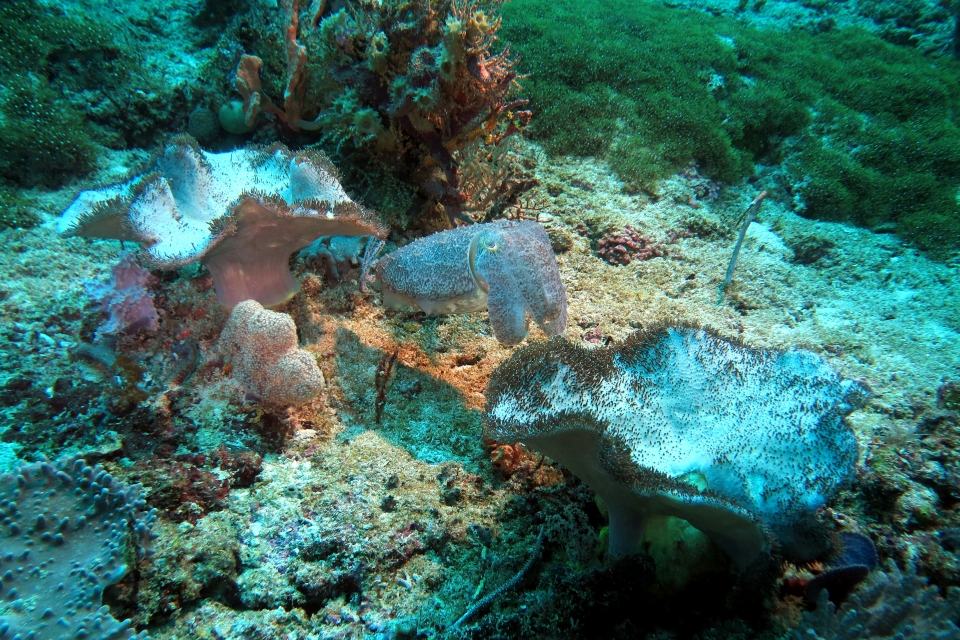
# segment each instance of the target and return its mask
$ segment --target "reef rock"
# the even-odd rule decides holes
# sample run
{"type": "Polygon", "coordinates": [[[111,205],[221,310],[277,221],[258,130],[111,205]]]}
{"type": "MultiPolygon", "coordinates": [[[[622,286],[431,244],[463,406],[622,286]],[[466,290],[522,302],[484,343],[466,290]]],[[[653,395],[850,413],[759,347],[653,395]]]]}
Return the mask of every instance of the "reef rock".
{"type": "Polygon", "coordinates": [[[125,183],[81,193],[60,218],[57,229],[64,234],[141,242],[144,262],[151,268],[172,269],[200,260],[211,272],[219,302],[230,307],[250,298],[270,307],[286,301],[300,289],[288,268],[289,257],[322,235],[383,235],[375,218],[349,199],[337,180],[335,168],[322,153],[311,151],[292,152],[281,144],[261,149],[247,149],[217,154],[201,151],[192,137],[177,136],[161,151],[151,172],[137,176],[125,183]]]}
{"type": "Polygon", "coordinates": [[[548,336],[560,335],[566,328],[567,318],[566,293],[548,236],[540,224],[527,221],[504,221],[464,226],[422,238],[380,259],[377,265],[377,276],[384,293],[384,304],[389,307],[419,310],[432,314],[468,313],[487,310],[497,340],[504,344],[519,344],[527,334],[529,313],[548,336]]]}
{"type": "Polygon", "coordinates": [[[772,549],[775,537],[786,555],[799,561],[816,557],[828,547],[828,539],[813,514],[852,475],[857,457],[856,437],[842,419],[865,397],[861,387],[835,373],[814,353],[798,350],[779,353],[728,342],[705,330],[690,328],[658,328],[636,333],[619,346],[590,351],[559,339],[522,348],[492,374],[487,393],[484,436],[502,442],[521,442],[566,466],[599,494],[610,512],[610,551],[616,555],[636,551],[648,516],[665,515],[683,518],[718,544],[742,568],[772,549]]]}

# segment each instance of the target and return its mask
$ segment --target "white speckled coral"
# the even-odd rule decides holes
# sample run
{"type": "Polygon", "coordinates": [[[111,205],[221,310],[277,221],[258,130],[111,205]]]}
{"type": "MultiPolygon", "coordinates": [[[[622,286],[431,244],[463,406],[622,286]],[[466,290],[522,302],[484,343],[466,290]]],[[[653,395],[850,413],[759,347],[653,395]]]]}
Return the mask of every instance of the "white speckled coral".
{"type": "Polygon", "coordinates": [[[57,229],[64,234],[136,241],[142,243],[145,262],[156,268],[173,269],[200,260],[212,273],[219,302],[230,307],[251,298],[269,307],[284,302],[300,289],[288,269],[289,256],[322,235],[383,235],[378,222],[349,199],[336,179],[334,166],[320,153],[291,151],[281,145],[216,154],[200,150],[192,139],[182,135],[169,143],[157,159],[151,173],[135,177],[127,183],[81,193],[60,218],[57,229]]]}
{"type": "Polygon", "coordinates": [[[528,313],[549,336],[558,335],[566,329],[567,317],[566,293],[549,239],[542,226],[534,222],[498,221],[461,227],[422,238],[382,258],[377,265],[377,276],[383,288],[385,306],[396,308],[409,308],[433,314],[469,313],[488,309],[496,339],[504,344],[519,344],[528,332],[528,313]]]}
{"type": "Polygon", "coordinates": [[[844,380],[814,353],[796,350],[783,353],[749,348],[720,339],[705,330],[662,328],[638,333],[616,348],[589,350],[558,340],[527,346],[494,372],[488,385],[484,435],[500,442],[522,442],[562,463],[602,496],[610,512],[610,548],[613,553],[633,552],[649,515],[667,515],[682,518],[709,536],[743,568],[769,549],[768,532],[774,535],[788,557],[808,561],[826,549],[826,536],[812,515],[852,474],[857,456],[856,438],[843,419],[866,395],[857,384],[844,380]]]}
{"type": "Polygon", "coordinates": [[[233,367],[233,375],[250,394],[265,404],[283,406],[302,404],[315,398],[322,391],[324,380],[313,354],[298,348],[296,327],[292,319],[286,314],[265,310],[257,301],[249,300],[236,305],[220,336],[220,345],[233,367]]]}

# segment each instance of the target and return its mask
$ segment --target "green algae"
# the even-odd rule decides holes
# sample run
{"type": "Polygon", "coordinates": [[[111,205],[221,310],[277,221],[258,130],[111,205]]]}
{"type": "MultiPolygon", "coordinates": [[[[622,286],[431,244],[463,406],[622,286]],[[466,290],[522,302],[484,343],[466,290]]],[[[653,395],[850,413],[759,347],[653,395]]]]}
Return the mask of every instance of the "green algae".
{"type": "Polygon", "coordinates": [[[33,203],[30,199],[23,196],[19,191],[5,187],[0,186],[0,230],[11,228],[18,228],[25,229],[37,226],[42,221],[39,215],[32,210],[33,203]]]}
{"type": "Polygon", "coordinates": [[[69,175],[82,175],[92,168],[96,155],[96,151],[81,114],[59,98],[44,79],[14,76],[5,95],[0,101],[0,112],[4,124],[0,129],[0,176],[13,182],[29,186],[40,184],[57,187],[69,175]]]}
{"type": "Polygon", "coordinates": [[[76,94],[91,89],[117,85],[129,70],[128,63],[108,26],[43,5],[35,0],[14,0],[0,5],[0,67],[5,87],[0,94],[0,176],[16,184],[57,186],[70,176],[83,174],[91,169],[97,155],[90,128],[84,121],[83,104],[76,94]]]}
{"type": "Polygon", "coordinates": [[[635,188],[651,188],[654,182],[695,161],[703,173],[728,182],[752,175],[754,163],[785,164],[787,176],[784,196],[793,196],[798,211],[805,216],[895,232],[921,248],[935,252],[960,248],[960,205],[957,200],[960,153],[960,132],[953,114],[960,95],[960,65],[953,60],[928,58],[916,50],[895,46],[864,30],[852,29],[823,32],[758,30],[726,18],[666,8],[650,2],[582,4],[564,0],[552,3],[518,0],[505,6],[504,37],[521,56],[521,70],[531,76],[523,82],[536,117],[529,131],[550,153],[605,156],[616,175],[635,188]],[[578,29],[557,29],[558,24],[577,24],[578,29]]]}

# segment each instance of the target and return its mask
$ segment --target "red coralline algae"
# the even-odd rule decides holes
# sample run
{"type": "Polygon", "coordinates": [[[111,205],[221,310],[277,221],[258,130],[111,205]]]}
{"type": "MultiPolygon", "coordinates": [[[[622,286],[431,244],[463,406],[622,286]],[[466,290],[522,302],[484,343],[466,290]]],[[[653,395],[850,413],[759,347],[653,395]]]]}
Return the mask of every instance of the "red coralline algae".
{"type": "Polygon", "coordinates": [[[180,456],[175,460],[166,460],[156,457],[139,461],[134,467],[137,478],[150,488],[151,503],[161,508],[165,518],[177,522],[187,521],[194,524],[201,518],[211,512],[222,510],[226,505],[226,499],[230,490],[229,480],[222,480],[215,474],[203,468],[205,457],[200,456],[180,456]]]}
{"type": "Polygon", "coordinates": [[[635,260],[642,261],[657,257],[663,257],[667,255],[666,249],[638,231],[633,227],[628,225],[618,232],[611,232],[598,241],[597,255],[610,264],[626,266],[635,260]]]}

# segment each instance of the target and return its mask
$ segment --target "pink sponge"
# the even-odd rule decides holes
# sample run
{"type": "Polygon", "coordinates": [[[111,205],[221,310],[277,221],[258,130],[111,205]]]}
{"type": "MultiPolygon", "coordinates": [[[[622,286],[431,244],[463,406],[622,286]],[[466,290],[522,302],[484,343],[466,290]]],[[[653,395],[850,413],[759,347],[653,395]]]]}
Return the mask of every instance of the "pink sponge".
{"type": "Polygon", "coordinates": [[[322,391],[324,380],[313,355],[298,347],[296,327],[289,315],[267,310],[254,300],[247,300],[236,305],[220,337],[220,346],[233,368],[233,374],[247,392],[264,404],[282,406],[297,405],[310,401],[322,391]]]}
{"type": "Polygon", "coordinates": [[[151,273],[137,264],[132,253],[126,253],[119,264],[113,267],[110,283],[106,284],[91,282],[86,284],[87,293],[99,303],[101,311],[108,314],[108,320],[97,330],[97,340],[104,335],[133,334],[140,330],[155,331],[159,329],[159,319],[154,303],[153,295],[147,288],[156,281],[151,273]]]}

